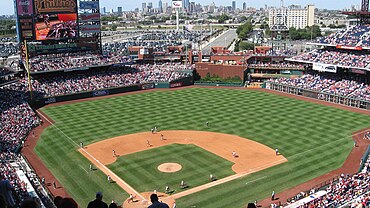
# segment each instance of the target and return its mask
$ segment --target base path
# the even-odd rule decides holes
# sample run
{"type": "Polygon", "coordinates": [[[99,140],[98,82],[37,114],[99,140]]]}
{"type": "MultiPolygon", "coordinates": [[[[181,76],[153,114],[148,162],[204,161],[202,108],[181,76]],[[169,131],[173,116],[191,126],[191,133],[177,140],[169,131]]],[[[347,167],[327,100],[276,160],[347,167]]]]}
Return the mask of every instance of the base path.
{"type": "MultiPolygon", "coordinates": [[[[212,132],[192,131],[162,131],[158,133],[145,132],[117,137],[101,141],[87,146],[83,149],[78,149],[81,153],[106,174],[111,176],[114,181],[119,185],[128,193],[133,193],[138,201],[142,201],[147,199],[130,186],[105,166],[115,162],[117,157],[113,156],[113,148],[117,156],[125,155],[171,144],[193,144],[198,146],[221,157],[234,163],[232,170],[237,174],[187,190],[171,196],[163,198],[163,202],[173,203],[174,199],[178,198],[233,180],[247,175],[288,161],[281,155],[276,155],[275,150],[257,142],[233,135],[212,132]],[[238,157],[232,155],[233,150],[237,153],[238,157]],[[151,144],[148,148],[147,140],[151,144]],[[164,140],[160,139],[163,134],[164,140]]],[[[138,207],[140,203],[137,203],[138,207]]]]}

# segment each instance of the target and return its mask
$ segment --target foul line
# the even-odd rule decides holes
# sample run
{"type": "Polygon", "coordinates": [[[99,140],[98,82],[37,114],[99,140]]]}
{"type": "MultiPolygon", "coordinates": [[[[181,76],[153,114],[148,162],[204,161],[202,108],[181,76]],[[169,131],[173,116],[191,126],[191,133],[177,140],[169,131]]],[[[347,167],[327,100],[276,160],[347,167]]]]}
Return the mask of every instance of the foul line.
{"type": "MultiPolygon", "coordinates": [[[[81,148],[81,150],[87,154],[92,159],[106,170],[110,174],[114,177],[116,178],[129,189],[130,189],[130,191],[134,192],[136,196],[138,196],[143,200],[147,200],[134,189],[119,177],[109,169],[93,156],[88,152],[85,149],[81,148]]],[[[40,115],[48,122],[54,127],[62,133],[69,141],[70,142],[76,146],[80,146],[74,141],[59,128],[55,125],[47,118],[41,113],[37,110],[38,114],[40,115]]],[[[125,190],[125,188],[121,187],[122,188],[125,190]]]]}
{"type": "MultiPolygon", "coordinates": [[[[250,169],[250,171],[245,172],[232,175],[228,177],[212,182],[199,186],[193,188],[176,194],[167,197],[164,199],[168,199],[172,198],[175,199],[183,197],[194,193],[199,192],[212,187],[220,185],[224,183],[230,182],[230,181],[238,179],[248,175],[259,171],[271,166],[275,165],[280,164],[287,161],[285,158],[272,162],[266,164],[253,169],[250,169]]],[[[268,176],[264,176],[262,177],[254,180],[249,182],[249,183],[257,181],[265,178],[268,176]]]]}

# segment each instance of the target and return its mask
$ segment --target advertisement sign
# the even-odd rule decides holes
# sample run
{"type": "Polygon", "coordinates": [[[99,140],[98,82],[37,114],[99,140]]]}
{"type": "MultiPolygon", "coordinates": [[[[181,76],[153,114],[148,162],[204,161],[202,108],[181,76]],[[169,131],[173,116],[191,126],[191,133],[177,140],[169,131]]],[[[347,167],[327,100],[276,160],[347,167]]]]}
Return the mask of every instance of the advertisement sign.
{"type": "Polygon", "coordinates": [[[145,55],[149,54],[149,50],[146,48],[142,48],[139,50],[139,54],[144,55],[145,55]]]}
{"type": "Polygon", "coordinates": [[[182,1],[174,0],[172,2],[172,8],[182,8],[182,1]]]}
{"type": "Polygon", "coordinates": [[[62,43],[50,45],[39,45],[29,44],[28,47],[29,54],[31,57],[34,56],[43,54],[58,53],[78,52],[79,51],[96,51],[97,49],[97,44],[96,42],[92,43],[82,41],[84,42],[74,43],[62,43]]]}
{"type": "Polygon", "coordinates": [[[361,51],[362,49],[362,47],[360,46],[349,46],[337,45],[336,48],[341,49],[356,50],[361,51]]]}
{"type": "Polygon", "coordinates": [[[19,16],[24,15],[32,15],[33,13],[33,1],[31,0],[16,0],[17,8],[17,13],[19,16]]]}
{"type": "Polygon", "coordinates": [[[97,1],[80,1],[79,5],[79,9],[99,9],[99,2],[97,1]]]}
{"type": "Polygon", "coordinates": [[[91,14],[80,14],[81,21],[84,22],[96,21],[100,21],[100,13],[93,13],[91,14]]]}
{"type": "Polygon", "coordinates": [[[102,90],[98,91],[94,91],[93,93],[93,97],[102,96],[109,95],[109,91],[107,90],[102,90]]]}
{"type": "Polygon", "coordinates": [[[83,33],[100,33],[100,24],[95,24],[97,25],[81,25],[80,27],[80,31],[83,33]]]}
{"type": "Polygon", "coordinates": [[[19,18],[19,26],[20,38],[22,41],[25,40],[34,40],[33,27],[33,18],[30,16],[26,17],[22,16],[20,17],[19,18]]]}
{"type": "Polygon", "coordinates": [[[75,13],[73,14],[43,14],[37,15],[36,19],[35,28],[36,40],[54,40],[74,38],[77,37],[78,33],[77,14],[75,13]]]}
{"type": "Polygon", "coordinates": [[[182,82],[174,82],[176,83],[171,83],[170,86],[170,88],[180,87],[184,85],[183,84],[182,82]]]}
{"type": "Polygon", "coordinates": [[[51,13],[76,13],[77,11],[77,1],[75,0],[34,0],[36,13],[39,14],[46,13],[50,14],[51,13]]]}
{"type": "Polygon", "coordinates": [[[337,72],[337,67],[338,66],[334,65],[319,63],[313,63],[313,70],[324,72],[328,72],[335,73],[337,72]]]}

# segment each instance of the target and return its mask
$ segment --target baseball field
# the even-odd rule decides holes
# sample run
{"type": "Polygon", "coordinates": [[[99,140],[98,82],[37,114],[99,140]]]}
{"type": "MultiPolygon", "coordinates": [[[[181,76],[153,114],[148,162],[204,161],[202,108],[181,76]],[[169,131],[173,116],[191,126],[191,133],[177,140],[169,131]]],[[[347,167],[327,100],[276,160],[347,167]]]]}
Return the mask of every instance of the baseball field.
{"type": "Polygon", "coordinates": [[[103,191],[105,201],[109,202],[113,199],[121,204],[127,199],[130,193],[121,188],[123,182],[138,193],[158,191],[163,193],[166,185],[170,186],[173,195],[201,186],[207,186],[209,174],[215,174],[219,182],[238,173],[234,166],[244,160],[242,167],[256,164],[265,158],[278,159],[275,164],[257,171],[239,170],[245,175],[175,199],[178,207],[243,207],[246,203],[267,198],[273,189],[277,193],[324,174],[341,166],[353,148],[352,133],[370,126],[370,117],[360,114],[322,105],[259,91],[232,89],[188,88],[175,90],[152,91],[62,105],[50,106],[40,109],[55,123],[43,131],[35,149],[37,154],[69,193],[82,207],[86,207],[87,203],[93,199],[97,191],[103,191]],[[157,170],[159,165],[167,162],[180,164],[183,168],[176,172],[167,173],[157,170]],[[255,143],[262,145],[265,151],[253,152],[256,148],[240,149],[239,158],[231,158],[231,151],[237,148],[247,147],[255,143]],[[203,134],[199,132],[208,132],[210,139],[202,145],[195,142],[203,134]],[[228,140],[228,135],[244,139],[247,143],[228,140]],[[190,186],[182,190],[178,186],[182,179],[190,186]],[[107,171],[113,174],[113,182],[107,182],[107,171]],[[150,137],[153,126],[158,128],[159,132],[150,137]],[[278,148],[281,155],[274,156],[274,148],[278,148]],[[160,135],[163,131],[166,141],[161,141],[160,135]],[[224,143],[219,143],[222,139],[219,133],[225,135],[224,143]],[[117,156],[112,156],[112,149],[117,149],[117,156]],[[86,147],[81,152],[80,145],[82,141],[86,147]],[[134,139],[139,134],[146,134],[140,139],[134,139]],[[209,149],[207,144],[218,144],[209,149]],[[93,170],[88,169],[90,164],[94,164],[93,170]],[[85,154],[92,155],[95,161],[90,158],[85,154]],[[99,154],[99,146],[104,152],[99,154]],[[184,132],[193,133],[183,136],[184,132]],[[173,130],[179,133],[170,134],[173,130]],[[148,139],[151,146],[147,145],[148,139]]]}

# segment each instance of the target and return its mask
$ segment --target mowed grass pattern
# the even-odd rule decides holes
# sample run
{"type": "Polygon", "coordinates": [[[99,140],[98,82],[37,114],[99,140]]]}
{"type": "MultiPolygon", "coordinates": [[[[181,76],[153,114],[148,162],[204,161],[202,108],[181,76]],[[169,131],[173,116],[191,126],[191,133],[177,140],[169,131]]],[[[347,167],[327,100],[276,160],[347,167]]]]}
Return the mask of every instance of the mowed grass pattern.
{"type": "Polygon", "coordinates": [[[164,130],[190,130],[211,131],[232,134],[257,141],[273,148],[277,148],[287,158],[289,162],[219,186],[179,199],[177,205],[181,207],[195,206],[200,207],[243,207],[247,202],[261,199],[270,195],[272,190],[279,192],[321,175],[341,166],[351,150],[353,145],[350,133],[370,126],[370,117],[368,116],[308,102],[256,91],[221,89],[192,88],[173,91],[157,91],[52,107],[42,108],[56,123],[56,127],[51,127],[44,131],[36,147],[36,152],[83,208],[94,197],[94,193],[99,190],[104,191],[106,200],[114,199],[120,202],[127,196],[116,184],[108,184],[104,175],[100,171],[86,172],[89,162],[76,151],[79,142],[92,143],[113,137],[137,132],[148,131],[154,126],[164,130]],[[211,124],[208,128],[204,125],[207,120],[211,124]],[[58,129],[62,130],[65,134],[61,133],[58,129]]]}
{"type": "Polygon", "coordinates": [[[140,192],[146,192],[155,190],[165,192],[165,187],[169,186],[171,191],[177,193],[185,190],[179,188],[180,181],[184,180],[190,188],[192,188],[209,182],[209,175],[211,174],[215,175],[219,179],[234,174],[231,168],[233,163],[203,149],[195,145],[173,144],[119,157],[116,162],[107,166],[121,178],[126,181],[136,190],[140,192]],[[166,162],[177,163],[183,166],[179,172],[169,173],[160,172],[157,167],[161,164],[166,162]]]}

